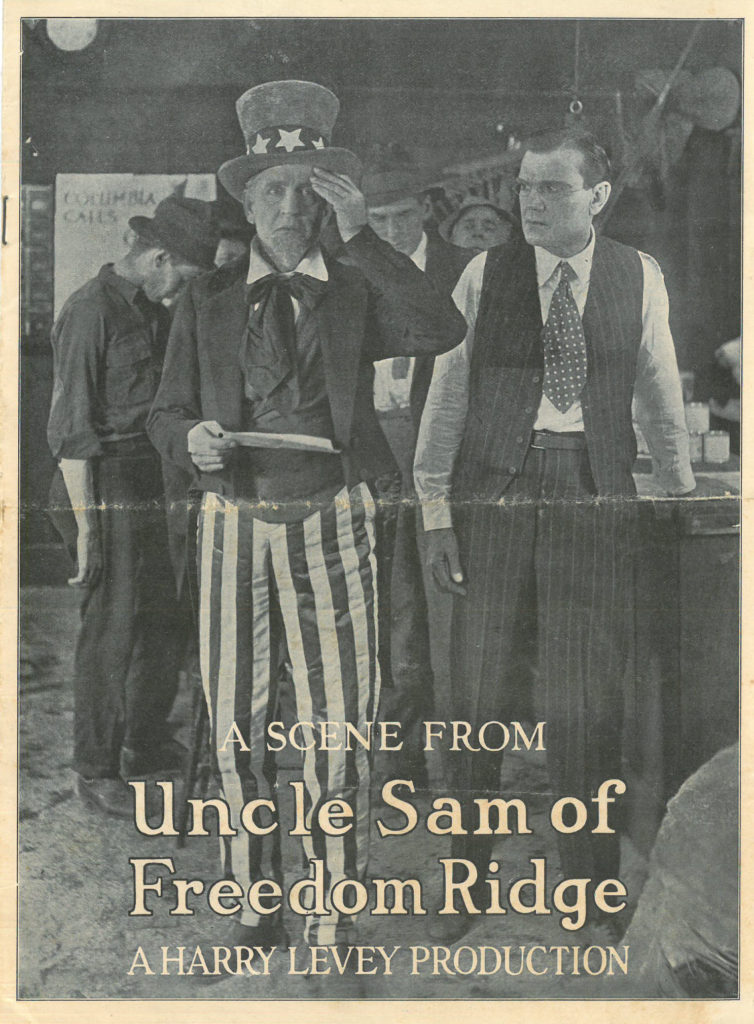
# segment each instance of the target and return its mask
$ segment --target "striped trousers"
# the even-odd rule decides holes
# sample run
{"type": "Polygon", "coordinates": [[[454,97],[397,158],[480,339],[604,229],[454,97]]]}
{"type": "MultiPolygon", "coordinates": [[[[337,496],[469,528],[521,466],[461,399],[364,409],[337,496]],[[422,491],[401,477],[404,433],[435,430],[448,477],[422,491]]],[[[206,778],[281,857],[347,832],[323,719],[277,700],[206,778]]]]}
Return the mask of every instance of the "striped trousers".
{"type": "MultiPolygon", "coordinates": [[[[630,614],[633,580],[635,502],[626,498],[597,498],[586,450],[529,449],[521,474],[513,479],[500,501],[476,502],[454,509],[461,556],[467,579],[467,596],[455,599],[451,665],[455,718],[478,723],[532,719],[544,721],[548,771],[554,798],[570,796],[583,800],[590,812],[588,828],[572,835],[557,835],[562,870],[566,876],[601,878],[616,876],[619,852],[618,836],[589,834],[596,806],[589,801],[601,781],[621,777],[621,743],[624,693],[622,684],[631,642],[630,614]],[[536,663],[534,685],[528,664],[536,663]]],[[[449,754],[456,787],[471,797],[499,793],[500,752],[449,754]]],[[[455,855],[470,857],[486,875],[491,839],[454,840],[455,855]]]]}
{"type": "MultiPolygon", "coordinates": [[[[311,834],[303,838],[305,858],[324,862],[326,891],[343,878],[363,879],[367,868],[369,835],[369,754],[358,742],[353,750],[321,750],[319,726],[323,722],[351,723],[361,731],[374,718],[380,682],[377,660],[377,606],[373,500],[365,483],[350,492],[344,487],[329,505],[294,523],[273,523],[254,518],[252,502],[205,494],[198,524],[199,615],[201,674],[209,712],[213,758],[236,836],[221,838],[225,876],[236,880],[245,890],[258,878],[271,878],[283,885],[280,838],[284,823],[266,837],[249,835],[240,822],[242,806],[258,796],[276,802],[274,754],[267,749],[266,728],[275,712],[278,644],[275,625],[282,626],[292,666],[297,720],[306,723],[298,741],[317,746],[304,752],[303,768],[307,827],[311,834]],[[325,800],[344,799],[353,810],[352,829],[342,836],[328,836],[318,827],[317,812],[325,800]],[[225,742],[234,722],[246,745],[225,742]]],[[[306,916],[305,939],[313,945],[347,941],[353,923],[330,909],[328,916],[306,916]]],[[[240,914],[241,924],[255,926],[261,918],[247,906],[240,914]]]]}

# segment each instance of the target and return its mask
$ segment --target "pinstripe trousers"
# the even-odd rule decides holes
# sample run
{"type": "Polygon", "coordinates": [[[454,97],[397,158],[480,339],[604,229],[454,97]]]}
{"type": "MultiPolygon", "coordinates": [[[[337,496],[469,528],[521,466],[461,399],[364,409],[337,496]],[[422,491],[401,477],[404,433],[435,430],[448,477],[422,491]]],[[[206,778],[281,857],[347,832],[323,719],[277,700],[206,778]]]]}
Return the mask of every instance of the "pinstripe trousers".
{"type": "MultiPolygon", "coordinates": [[[[366,722],[373,720],[380,684],[377,660],[377,603],[374,546],[374,507],[366,483],[350,492],[344,487],[329,505],[294,523],[270,523],[254,517],[251,502],[206,494],[198,523],[199,615],[201,674],[209,712],[213,758],[236,836],[221,839],[224,873],[245,888],[262,876],[283,883],[279,827],[267,837],[249,835],[239,821],[244,802],[259,797],[276,801],[274,755],[267,748],[266,728],[274,711],[277,661],[276,620],[282,624],[293,670],[297,720],[314,724],[303,729],[304,744],[318,740],[320,722],[351,723],[363,732],[366,722]],[[234,721],[250,750],[223,743],[234,721]]],[[[353,750],[322,750],[306,749],[303,763],[307,827],[311,833],[303,838],[305,859],[324,861],[326,891],[343,878],[363,879],[367,867],[369,836],[369,755],[358,742],[353,750]],[[344,799],[353,810],[353,828],[343,836],[327,836],[317,825],[317,810],[327,799],[344,799]]],[[[347,941],[353,921],[331,910],[327,916],[307,916],[304,936],[312,945],[347,941]]],[[[259,925],[260,917],[247,907],[240,914],[241,924],[259,925]]]]}
{"type": "MultiPolygon", "coordinates": [[[[629,612],[633,593],[634,502],[625,498],[597,498],[586,450],[529,449],[521,474],[514,478],[500,501],[473,503],[457,510],[457,534],[467,578],[467,596],[455,598],[452,652],[454,717],[476,723],[536,717],[546,723],[547,765],[554,797],[573,796],[585,801],[590,813],[589,830],[595,825],[590,798],[604,778],[620,778],[623,686],[631,636],[629,612]],[[520,668],[534,657],[538,666],[532,696],[531,673],[520,668]]],[[[590,836],[588,830],[558,837],[561,869],[567,877],[615,878],[619,852],[618,836],[590,836]]],[[[450,754],[452,773],[459,791],[473,797],[499,791],[500,752],[450,754]]],[[[485,875],[492,843],[489,838],[454,839],[455,855],[470,857],[485,875]]]]}

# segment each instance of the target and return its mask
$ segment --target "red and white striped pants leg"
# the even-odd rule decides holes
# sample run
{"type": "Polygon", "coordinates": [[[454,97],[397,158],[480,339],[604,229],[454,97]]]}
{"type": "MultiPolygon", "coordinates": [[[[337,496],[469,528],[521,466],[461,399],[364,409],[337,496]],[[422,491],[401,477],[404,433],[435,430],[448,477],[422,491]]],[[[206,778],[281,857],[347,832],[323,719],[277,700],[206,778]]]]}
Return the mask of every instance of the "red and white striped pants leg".
{"type": "MultiPolygon", "coordinates": [[[[310,835],[304,838],[306,859],[323,861],[326,891],[343,878],[363,879],[367,868],[369,836],[369,753],[357,742],[352,750],[319,750],[320,722],[351,723],[362,732],[373,718],[378,697],[376,568],[374,554],[374,509],[366,484],[349,493],[344,487],[331,504],[298,523],[276,524],[253,519],[248,503],[207,496],[200,524],[200,629],[203,679],[212,723],[212,737],[224,793],[236,820],[246,797],[271,791],[265,730],[273,700],[270,683],[274,646],[270,640],[270,596],[273,584],[280,607],[293,674],[298,720],[314,725],[305,741],[317,744],[305,752],[303,770],[310,835]],[[318,827],[317,812],[325,800],[343,799],[353,808],[353,828],[343,836],[328,836],[318,827]],[[249,740],[250,752],[229,752],[218,749],[234,719],[249,740]]],[[[269,842],[240,833],[225,844],[226,871],[245,887],[258,877],[279,877],[279,829],[269,842]],[[262,853],[269,846],[272,859],[266,875],[262,853]]],[[[306,917],[305,936],[311,944],[328,944],[348,938],[350,920],[334,913],[306,917]]],[[[258,924],[258,918],[248,909],[240,917],[244,924],[258,924]]]]}
{"type": "MultiPolygon", "coordinates": [[[[271,636],[270,599],[270,557],[268,540],[258,521],[253,519],[249,503],[206,494],[198,521],[198,538],[200,666],[210,723],[210,745],[223,797],[230,809],[230,822],[237,835],[221,838],[221,853],[224,875],[235,879],[245,890],[258,878],[272,878],[282,884],[280,827],[266,837],[250,835],[241,822],[241,811],[246,802],[257,797],[275,801],[275,759],[266,748],[266,725],[274,711],[277,645],[271,636]],[[234,725],[245,744],[226,741],[234,725]]],[[[261,917],[246,905],[236,919],[248,926],[258,925],[261,917]]]]}

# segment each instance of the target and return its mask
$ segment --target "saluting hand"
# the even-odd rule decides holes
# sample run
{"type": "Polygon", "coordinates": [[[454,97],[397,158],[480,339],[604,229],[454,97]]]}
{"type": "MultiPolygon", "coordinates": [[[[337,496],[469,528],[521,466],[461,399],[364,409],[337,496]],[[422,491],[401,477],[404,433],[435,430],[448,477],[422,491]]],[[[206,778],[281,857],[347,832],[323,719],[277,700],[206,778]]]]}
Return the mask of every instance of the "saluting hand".
{"type": "Polygon", "coordinates": [[[363,194],[349,176],[314,167],[311,174],[311,185],[315,193],[328,202],[334,210],[339,232],[344,242],[348,242],[367,222],[367,212],[366,201],[363,194]]]}

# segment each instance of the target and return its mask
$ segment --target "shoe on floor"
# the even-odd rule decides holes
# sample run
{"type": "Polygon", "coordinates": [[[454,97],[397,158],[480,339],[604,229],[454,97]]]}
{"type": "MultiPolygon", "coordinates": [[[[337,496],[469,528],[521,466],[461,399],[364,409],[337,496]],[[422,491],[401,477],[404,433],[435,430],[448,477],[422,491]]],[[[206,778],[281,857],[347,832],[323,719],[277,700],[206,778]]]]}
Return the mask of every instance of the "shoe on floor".
{"type": "Polygon", "coordinates": [[[129,779],[138,778],[163,771],[183,771],[185,766],[188,753],[187,749],[175,739],[171,738],[146,751],[135,751],[126,747],[122,748],[120,756],[120,771],[123,779],[129,779]]]}
{"type": "Polygon", "coordinates": [[[289,938],[286,930],[280,921],[263,920],[259,925],[253,926],[244,925],[239,922],[232,922],[230,935],[225,943],[230,946],[256,946],[265,947],[276,946],[288,949],[289,938]]]}
{"type": "Polygon", "coordinates": [[[78,774],[76,784],[76,788],[79,798],[91,809],[122,818],[133,820],[133,800],[131,791],[120,778],[87,778],[78,774]]]}
{"type": "Polygon", "coordinates": [[[469,930],[474,922],[474,918],[464,912],[453,914],[441,915],[436,908],[431,914],[428,921],[428,933],[430,938],[436,942],[450,946],[464,936],[469,930]]]}

